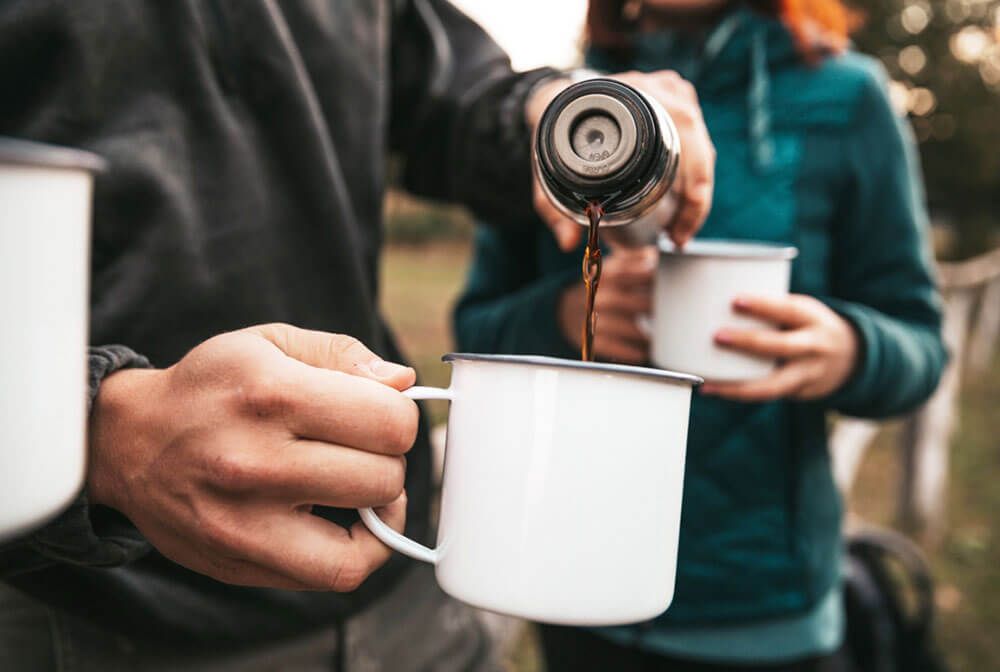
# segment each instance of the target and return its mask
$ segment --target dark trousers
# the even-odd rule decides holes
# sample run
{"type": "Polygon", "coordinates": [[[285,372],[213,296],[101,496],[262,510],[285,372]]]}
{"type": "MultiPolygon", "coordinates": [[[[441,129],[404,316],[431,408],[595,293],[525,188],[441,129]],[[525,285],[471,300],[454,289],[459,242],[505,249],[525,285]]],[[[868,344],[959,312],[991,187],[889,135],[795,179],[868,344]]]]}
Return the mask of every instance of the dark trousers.
{"type": "Polygon", "coordinates": [[[540,629],[542,644],[548,672],[741,672],[849,672],[841,664],[836,656],[830,656],[774,665],[741,665],[729,663],[715,664],[672,658],[652,653],[633,647],[619,645],[583,629],[568,627],[541,625],[540,629]]]}
{"type": "Polygon", "coordinates": [[[474,611],[444,594],[436,585],[431,566],[418,565],[394,589],[345,623],[341,632],[332,624],[281,642],[262,642],[248,651],[187,651],[181,646],[166,650],[121,637],[41,604],[0,582],[0,672],[432,672],[500,672],[499,657],[474,611]]]}

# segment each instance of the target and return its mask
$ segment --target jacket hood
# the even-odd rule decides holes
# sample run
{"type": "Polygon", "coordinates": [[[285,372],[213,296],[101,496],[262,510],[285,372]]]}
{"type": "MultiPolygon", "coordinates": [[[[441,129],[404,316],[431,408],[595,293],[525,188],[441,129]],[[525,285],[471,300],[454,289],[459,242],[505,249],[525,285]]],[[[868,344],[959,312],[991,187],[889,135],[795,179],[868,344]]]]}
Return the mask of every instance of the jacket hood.
{"type": "MultiPolygon", "coordinates": [[[[662,30],[636,34],[629,67],[644,71],[655,71],[668,66],[693,83],[702,99],[743,94],[746,99],[748,119],[748,137],[755,163],[761,170],[771,166],[774,151],[771,136],[771,74],[801,62],[791,34],[780,21],[743,7],[737,7],[705,32],[662,30]]],[[[610,53],[598,48],[590,48],[587,54],[587,63],[592,67],[608,70],[620,69],[610,53]]]]}

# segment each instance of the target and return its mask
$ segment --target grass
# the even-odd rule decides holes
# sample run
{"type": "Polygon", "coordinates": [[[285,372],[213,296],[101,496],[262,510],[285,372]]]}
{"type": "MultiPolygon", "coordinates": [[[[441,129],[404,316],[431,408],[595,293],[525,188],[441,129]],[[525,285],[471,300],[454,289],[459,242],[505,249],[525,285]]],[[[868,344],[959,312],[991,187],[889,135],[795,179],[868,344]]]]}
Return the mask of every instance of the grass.
{"type": "MultiPolygon", "coordinates": [[[[952,445],[949,491],[942,505],[947,507],[946,533],[937,544],[921,543],[930,559],[936,583],[937,623],[936,636],[952,670],[1000,671],[1000,639],[995,635],[1000,619],[1000,491],[996,484],[1000,473],[1000,425],[996,413],[1000,406],[1000,361],[999,357],[987,374],[964,384],[959,407],[959,426],[952,445]]],[[[895,427],[889,427],[870,450],[862,466],[850,500],[850,510],[867,520],[894,526],[895,495],[900,476],[900,461],[894,447],[895,427]]]]}
{"type": "MultiPolygon", "coordinates": [[[[950,490],[947,496],[948,523],[946,535],[936,547],[926,546],[937,582],[938,641],[954,671],[1000,671],[1000,554],[1000,423],[996,417],[1000,406],[1000,358],[988,374],[965,385],[960,406],[960,422],[952,453],[950,490]]],[[[450,311],[462,285],[469,261],[469,242],[455,239],[442,243],[390,246],[383,260],[382,287],[383,308],[405,351],[417,368],[421,384],[448,385],[448,366],[440,362],[441,354],[451,351],[450,311]]],[[[863,462],[848,508],[865,520],[892,526],[899,461],[893,447],[894,427],[889,425],[863,462]]],[[[536,672],[540,667],[533,635],[528,631],[508,662],[511,669],[520,672],[536,672]]],[[[443,421],[447,410],[439,405],[431,407],[436,421],[443,421]]]]}

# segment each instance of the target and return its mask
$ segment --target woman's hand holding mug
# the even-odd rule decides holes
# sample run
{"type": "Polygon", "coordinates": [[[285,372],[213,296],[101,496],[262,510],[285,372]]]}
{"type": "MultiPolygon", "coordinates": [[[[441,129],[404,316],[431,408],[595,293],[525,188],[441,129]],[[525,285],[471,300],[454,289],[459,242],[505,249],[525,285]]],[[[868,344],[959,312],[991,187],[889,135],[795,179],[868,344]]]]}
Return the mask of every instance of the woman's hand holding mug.
{"type": "Polygon", "coordinates": [[[701,393],[746,402],[759,402],[782,398],[810,400],[828,396],[845,384],[855,369],[860,353],[858,337],[853,327],[845,319],[819,300],[807,295],[793,294],[780,298],[753,296],[737,297],[732,304],[736,312],[766,320],[780,326],[780,331],[757,329],[720,329],[715,336],[716,343],[723,347],[759,356],[780,358],[780,365],[768,376],[758,380],[706,383],[701,389],[701,393]]]}
{"type": "MultiPolygon", "coordinates": [[[[638,325],[649,315],[652,307],[652,285],[658,257],[656,247],[634,248],[617,248],[604,261],[595,307],[597,325],[594,336],[594,353],[598,359],[631,364],[643,364],[649,360],[649,334],[638,325]]],[[[585,291],[582,281],[577,281],[565,289],[559,302],[557,317],[561,332],[573,347],[580,349],[585,315],[585,291]]]]}

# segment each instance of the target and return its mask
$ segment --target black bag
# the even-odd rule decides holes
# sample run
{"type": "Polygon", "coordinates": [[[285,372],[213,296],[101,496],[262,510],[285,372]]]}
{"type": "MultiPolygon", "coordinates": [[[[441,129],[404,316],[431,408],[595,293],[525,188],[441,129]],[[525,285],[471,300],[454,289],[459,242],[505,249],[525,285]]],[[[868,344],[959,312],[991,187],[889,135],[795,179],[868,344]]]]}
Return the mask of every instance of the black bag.
{"type": "Polygon", "coordinates": [[[925,559],[919,548],[903,535],[884,529],[866,529],[847,536],[844,579],[844,595],[847,629],[842,655],[849,659],[849,665],[859,672],[945,672],[946,666],[935,648],[932,635],[934,596],[933,582],[925,559]]]}

